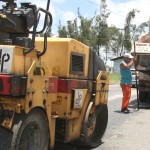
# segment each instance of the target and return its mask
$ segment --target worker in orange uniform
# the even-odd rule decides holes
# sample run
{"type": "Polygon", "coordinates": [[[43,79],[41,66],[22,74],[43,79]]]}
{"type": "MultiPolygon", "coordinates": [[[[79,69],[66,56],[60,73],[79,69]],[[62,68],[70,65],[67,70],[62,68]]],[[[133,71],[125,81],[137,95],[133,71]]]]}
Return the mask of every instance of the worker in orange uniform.
{"type": "Polygon", "coordinates": [[[123,96],[122,101],[122,105],[121,112],[125,113],[129,113],[128,106],[130,100],[131,94],[131,90],[132,74],[130,68],[131,68],[134,62],[133,58],[135,58],[129,53],[125,53],[124,55],[124,59],[120,64],[120,68],[121,80],[120,85],[122,89],[123,96]]]}

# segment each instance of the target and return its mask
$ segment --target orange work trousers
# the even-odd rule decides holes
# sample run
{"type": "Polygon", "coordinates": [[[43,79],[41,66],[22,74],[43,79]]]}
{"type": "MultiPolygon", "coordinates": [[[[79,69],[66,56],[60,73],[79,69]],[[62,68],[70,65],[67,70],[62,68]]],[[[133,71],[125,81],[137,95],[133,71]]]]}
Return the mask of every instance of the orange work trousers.
{"type": "Polygon", "coordinates": [[[120,84],[120,85],[122,89],[123,96],[122,101],[122,109],[127,109],[128,107],[131,95],[131,85],[129,84],[120,84]]]}

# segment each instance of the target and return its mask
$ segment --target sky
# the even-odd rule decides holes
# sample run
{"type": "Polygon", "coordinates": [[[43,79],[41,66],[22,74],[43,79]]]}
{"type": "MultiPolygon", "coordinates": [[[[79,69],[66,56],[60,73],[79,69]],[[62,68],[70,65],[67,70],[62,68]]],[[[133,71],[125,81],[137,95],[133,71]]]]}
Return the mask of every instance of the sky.
{"type": "MultiPolygon", "coordinates": [[[[65,25],[67,20],[71,20],[76,18],[77,16],[77,9],[80,8],[80,12],[82,16],[89,18],[93,17],[96,11],[96,13],[99,13],[100,11],[100,0],[51,0],[51,11],[53,15],[53,29],[55,29],[56,30],[59,24],[59,20],[60,20],[62,25],[65,25]]],[[[129,12],[133,9],[135,9],[139,10],[139,13],[136,13],[136,16],[132,23],[134,23],[138,25],[142,23],[142,22],[146,22],[149,21],[149,17],[150,11],[149,7],[150,5],[150,0],[106,0],[106,2],[108,10],[110,13],[109,17],[107,21],[110,26],[113,25],[114,25],[119,28],[123,28],[124,27],[125,19],[128,13],[129,12]]]]}
{"type": "MultiPolygon", "coordinates": [[[[95,13],[99,14],[100,10],[100,0],[49,0],[51,1],[50,6],[50,12],[52,13],[53,19],[52,31],[54,36],[57,36],[57,32],[59,23],[60,20],[61,24],[62,25],[66,25],[67,20],[72,20],[76,18],[77,18],[77,10],[79,7],[81,15],[87,18],[89,18],[93,17],[95,13]]],[[[107,20],[109,26],[114,25],[119,28],[123,28],[124,26],[126,16],[130,10],[135,9],[139,10],[139,13],[137,13],[135,18],[132,22],[138,25],[143,22],[149,21],[149,17],[150,11],[149,7],[150,5],[150,0],[106,0],[107,8],[110,13],[109,17],[107,20]]],[[[37,5],[39,7],[46,8],[46,6],[47,0],[17,0],[18,4],[20,2],[30,2],[37,5]]],[[[1,6],[2,2],[0,2],[1,6]]]]}

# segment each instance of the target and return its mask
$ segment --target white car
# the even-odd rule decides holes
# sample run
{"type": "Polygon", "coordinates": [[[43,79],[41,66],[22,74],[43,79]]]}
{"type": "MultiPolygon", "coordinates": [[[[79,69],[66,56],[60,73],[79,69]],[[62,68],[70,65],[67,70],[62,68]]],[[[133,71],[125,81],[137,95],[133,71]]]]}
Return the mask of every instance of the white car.
{"type": "Polygon", "coordinates": [[[139,84],[139,72],[134,69],[131,69],[131,73],[132,73],[132,81],[131,86],[136,88],[136,83],[137,85],[139,84]],[[138,80],[136,81],[136,80],[138,80]],[[136,82],[137,82],[137,83],[136,82]]]}

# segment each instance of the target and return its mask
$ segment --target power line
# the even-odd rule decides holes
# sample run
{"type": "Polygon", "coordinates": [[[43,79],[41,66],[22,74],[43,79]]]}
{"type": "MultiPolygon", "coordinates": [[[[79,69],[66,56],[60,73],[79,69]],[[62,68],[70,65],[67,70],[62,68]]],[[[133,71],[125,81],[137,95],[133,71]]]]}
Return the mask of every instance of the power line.
{"type": "MultiPolygon", "coordinates": [[[[124,16],[119,13],[112,11],[109,12],[117,15],[123,18],[126,18],[126,16],[124,16]]],[[[86,0],[86,1],[99,7],[100,7],[100,5],[90,0],[86,0]]],[[[136,23],[139,23],[135,21],[133,21],[136,23]]]]}
{"type": "MultiPolygon", "coordinates": [[[[99,7],[100,7],[100,5],[92,1],[88,0],[86,0],[86,1],[99,7]]],[[[117,14],[118,15],[124,18],[124,16],[116,12],[111,11],[111,13],[117,14]]]]}
{"type": "Polygon", "coordinates": [[[99,7],[100,7],[100,5],[92,1],[88,0],[86,0],[86,1],[95,5],[99,7]]]}

